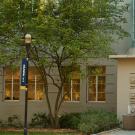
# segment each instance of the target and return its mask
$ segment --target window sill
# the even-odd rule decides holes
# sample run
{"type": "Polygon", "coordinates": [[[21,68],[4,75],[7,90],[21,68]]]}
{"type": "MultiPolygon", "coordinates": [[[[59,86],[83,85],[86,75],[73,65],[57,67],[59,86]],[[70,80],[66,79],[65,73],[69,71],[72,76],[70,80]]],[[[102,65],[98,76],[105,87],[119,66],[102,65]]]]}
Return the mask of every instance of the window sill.
{"type": "Polygon", "coordinates": [[[19,102],[21,100],[2,100],[5,102],[19,102]]]}
{"type": "MultiPolygon", "coordinates": [[[[22,100],[2,100],[5,102],[20,102],[22,100]]],[[[29,101],[32,102],[43,102],[45,100],[27,100],[29,103],[29,101]]]]}
{"type": "Polygon", "coordinates": [[[88,101],[88,103],[106,103],[106,101],[88,101]]]}
{"type": "Polygon", "coordinates": [[[28,102],[43,102],[45,100],[28,100],[28,102]]]}
{"type": "Polygon", "coordinates": [[[64,103],[80,103],[80,101],[64,101],[64,103]]]}

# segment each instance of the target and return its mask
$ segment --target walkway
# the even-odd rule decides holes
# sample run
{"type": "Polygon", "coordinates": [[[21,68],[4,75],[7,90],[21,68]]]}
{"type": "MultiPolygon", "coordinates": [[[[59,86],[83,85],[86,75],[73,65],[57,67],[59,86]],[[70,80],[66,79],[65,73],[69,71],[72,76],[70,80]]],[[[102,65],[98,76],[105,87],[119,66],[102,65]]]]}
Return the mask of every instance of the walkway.
{"type": "Polygon", "coordinates": [[[99,135],[135,135],[135,130],[133,131],[129,131],[118,129],[119,130],[109,131],[111,132],[106,132],[98,134],[99,135]]]}

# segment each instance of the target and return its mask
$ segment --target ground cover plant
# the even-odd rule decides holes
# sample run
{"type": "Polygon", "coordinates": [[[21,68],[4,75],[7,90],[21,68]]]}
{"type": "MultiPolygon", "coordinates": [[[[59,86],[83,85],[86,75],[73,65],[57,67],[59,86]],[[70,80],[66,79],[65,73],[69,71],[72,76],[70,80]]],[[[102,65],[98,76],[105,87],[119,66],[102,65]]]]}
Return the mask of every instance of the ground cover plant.
{"type": "Polygon", "coordinates": [[[93,135],[93,133],[97,133],[103,131],[108,130],[119,127],[119,123],[120,124],[115,113],[104,111],[106,110],[98,109],[99,110],[95,109],[91,109],[85,112],[80,115],[80,123],[78,125],[78,129],[84,133],[88,134],[88,135],[92,133],[93,135]]]}
{"type": "Polygon", "coordinates": [[[78,127],[78,123],[80,123],[80,114],[82,113],[68,113],[63,115],[62,115],[59,120],[60,128],[64,128],[77,129],[78,127]]]}

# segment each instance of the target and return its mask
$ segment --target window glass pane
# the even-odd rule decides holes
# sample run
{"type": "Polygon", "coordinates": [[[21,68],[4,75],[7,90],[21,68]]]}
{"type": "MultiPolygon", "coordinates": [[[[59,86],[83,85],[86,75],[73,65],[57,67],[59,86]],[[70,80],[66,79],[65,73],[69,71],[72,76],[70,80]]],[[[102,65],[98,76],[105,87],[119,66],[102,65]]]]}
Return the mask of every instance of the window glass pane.
{"type": "Polygon", "coordinates": [[[28,80],[29,78],[28,83],[28,100],[35,100],[35,74],[36,68],[34,67],[29,67],[28,75],[29,73],[28,80]]]}
{"type": "Polygon", "coordinates": [[[19,81],[20,77],[20,72],[19,68],[14,69],[12,71],[13,75],[13,79],[19,81]]]}
{"type": "Polygon", "coordinates": [[[42,100],[44,98],[44,94],[43,90],[44,86],[42,83],[37,83],[36,92],[36,100],[42,100]]]}
{"type": "Polygon", "coordinates": [[[105,101],[105,76],[98,76],[98,101],[105,101]]]}
{"type": "Polygon", "coordinates": [[[5,83],[5,100],[11,100],[12,99],[11,94],[12,96],[11,90],[12,92],[12,83],[6,82],[5,83]]]}
{"type": "Polygon", "coordinates": [[[12,72],[11,68],[7,67],[5,68],[4,69],[4,76],[5,80],[11,80],[12,78],[12,72]]]}
{"type": "Polygon", "coordinates": [[[80,99],[80,80],[78,79],[72,79],[72,100],[75,101],[79,101],[80,99]]]}
{"type": "Polygon", "coordinates": [[[88,100],[91,101],[96,101],[96,76],[91,76],[89,77],[89,81],[88,85],[89,83],[88,90],[88,94],[89,92],[88,96],[88,100]]]}
{"type": "Polygon", "coordinates": [[[66,83],[64,85],[64,93],[65,97],[64,95],[64,101],[71,101],[71,89],[70,84],[66,83]]]}
{"type": "Polygon", "coordinates": [[[17,69],[13,69],[13,100],[19,100],[20,88],[20,81],[19,83],[20,76],[20,72],[19,68],[15,68],[17,69]]]}
{"type": "Polygon", "coordinates": [[[20,92],[19,90],[20,86],[19,84],[19,80],[17,81],[13,84],[13,100],[19,100],[19,96],[20,92]]]}
{"type": "Polygon", "coordinates": [[[89,101],[96,101],[96,92],[94,93],[90,93],[88,97],[89,99],[89,101]]]}
{"type": "Polygon", "coordinates": [[[44,96],[44,85],[43,80],[40,74],[39,73],[37,69],[36,72],[36,100],[43,100],[44,96]]]}
{"type": "Polygon", "coordinates": [[[35,98],[35,87],[34,83],[30,82],[29,81],[28,88],[28,100],[34,100],[35,98]]]}
{"type": "Polygon", "coordinates": [[[98,93],[98,101],[105,101],[105,93],[98,93]]]}
{"type": "Polygon", "coordinates": [[[9,67],[5,67],[4,70],[5,87],[5,100],[19,100],[19,90],[20,92],[19,85],[20,87],[19,80],[20,77],[19,68],[13,69],[9,67]]]}
{"type": "Polygon", "coordinates": [[[92,75],[90,76],[95,75],[105,75],[105,66],[90,66],[92,67],[88,67],[88,75],[92,75]]]}
{"type": "Polygon", "coordinates": [[[29,79],[30,80],[34,80],[35,79],[36,69],[35,67],[29,67],[29,72],[28,70],[29,74],[28,72],[29,76],[28,75],[29,79]]]}

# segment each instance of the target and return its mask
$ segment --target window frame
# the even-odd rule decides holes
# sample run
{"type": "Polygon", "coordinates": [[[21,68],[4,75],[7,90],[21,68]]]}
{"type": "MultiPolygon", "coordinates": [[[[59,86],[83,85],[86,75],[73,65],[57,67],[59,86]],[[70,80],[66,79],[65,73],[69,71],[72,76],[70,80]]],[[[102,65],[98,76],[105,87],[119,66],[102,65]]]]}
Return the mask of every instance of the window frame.
{"type": "MultiPolygon", "coordinates": [[[[44,99],[44,95],[43,96],[43,99],[39,100],[41,99],[36,99],[37,95],[37,76],[39,75],[34,75],[34,84],[33,82],[34,90],[34,99],[27,99],[30,101],[43,101],[44,99]]],[[[28,82],[28,91],[29,89],[29,80],[28,82]]],[[[42,91],[43,89],[43,94],[44,94],[44,87],[43,87],[42,91]]],[[[42,82],[41,84],[43,84],[42,82]]]]}
{"type": "MultiPolygon", "coordinates": [[[[5,69],[9,67],[4,67],[3,70],[4,73],[3,80],[4,83],[3,84],[4,88],[3,86],[4,92],[4,98],[3,96],[5,102],[6,101],[12,101],[10,102],[15,101],[19,101],[20,99],[20,88],[19,91],[19,99],[13,99],[14,95],[14,83],[15,85],[14,80],[14,74],[12,70],[11,82],[11,99],[6,99],[6,82],[5,75],[6,77],[5,73],[5,69]]],[[[19,79],[19,87],[20,85],[20,75],[18,81],[19,79]]],[[[11,68],[9,69],[13,70],[11,68]]]]}
{"type": "MultiPolygon", "coordinates": [[[[71,102],[74,103],[79,103],[81,98],[81,91],[80,87],[81,89],[80,84],[80,80],[81,82],[80,76],[80,66],[78,64],[76,67],[75,65],[75,69],[77,66],[77,69],[79,69],[79,70],[75,70],[72,71],[71,74],[75,71],[75,72],[78,71],[79,71],[78,74],[79,72],[79,79],[75,79],[71,77],[69,83],[65,83],[68,84],[70,89],[70,93],[69,97],[71,97],[70,100],[64,100],[64,102],[71,103],[71,102]],[[79,97],[80,95],[78,102],[77,100],[73,100],[73,84],[74,86],[73,80],[79,80],[79,84],[78,82],[79,88],[79,97]]],[[[64,95],[64,85],[63,87],[63,92],[62,96],[67,96],[65,95],[67,94],[64,95]]],[[[69,66],[65,66],[63,67],[67,67],[69,66]]],[[[74,66],[73,67],[74,69],[74,66]]]]}
{"type": "MultiPolygon", "coordinates": [[[[4,96],[3,94],[3,100],[6,101],[12,101],[10,102],[16,101],[20,101],[20,90],[21,92],[20,87],[20,83],[21,80],[20,77],[21,79],[20,75],[22,74],[19,74],[19,80],[18,78],[19,82],[19,90],[18,88],[19,92],[19,99],[13,99],[14,95],[14,84],[16,84],[15,80],[14,82],[15,78],[14,80],[15,77],[13,76],[15,76],[13,71],[11,67],[5,67],[3,67],[3,74],[4,72],[3,77],[3,87],[4,93],[3,91],[4,96]],[[12,74],[11,79],[11,99],[6,99],[6,71],[5,73],[6,69],[7,68],[8,69],[9,68],[10,69],[12,73],[10,74],[12,74]]],[[[32,84],[34,87],[34,91],[33,89],[34,95],[34,99],[28,99],[28,101],[43,101],[44,99],[44,93],[45,95],[44,90],[44,84],[43,83],[39,83],[43,85],[43,90],[42,88],[43,94],[43,98],[41,99],[37,99],[37,92],[38,94],[37,90],[38,92],[37,88],[38,84],[37,78],[39,77],[36,77],[40,74],[34,74],[34,83],[32,84]]],[[[20,68],[18,68],[18,72],[20,73],[20,68]]],[[[30,81],[30,80],[31,79],[27,80],[30,81]]],[[[29,86],[28,88],[29,91],[29,86]]],[[[31,67],[33,67],[32,65],[31,67]]],[[[29,85],[29,83],[27,84],[29,85]]]]}
{"type": "Polygon", "coordinates": [[[106,66],[104,65],[98,65],[94,66],[96,65],[91,66],[93,65],[87,67],[87,72],[89,68],[92,67],[104,67],[105,69],[105,71],[104,75],[89,75],[88,71],[87,74],[88,72],[87,79],[87,97],[86,95],[87,99],[87,102],[90,103],[106,103],[106,66]],[[89,77],[91,76],[95,76],[96,78],[96,85],[95,83],[96,87],[96,100],[89,100],[89,93],[90,95],[89,88],[89,77]],[[102,93],[97,91],[99,91],[98,88],[99,83],[98,82],[100,76],[105,77],[105,82],[104,83],[105,87],[104,91],[105,95],[105,100],[103,101],[99,101],[98,98],[98,93],[102,93]]]}

